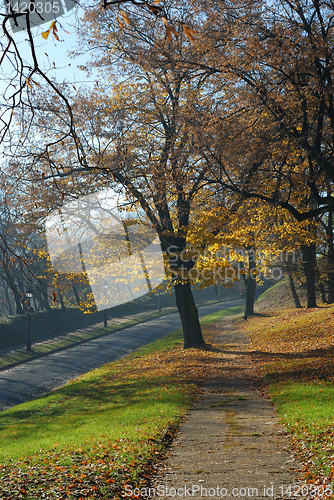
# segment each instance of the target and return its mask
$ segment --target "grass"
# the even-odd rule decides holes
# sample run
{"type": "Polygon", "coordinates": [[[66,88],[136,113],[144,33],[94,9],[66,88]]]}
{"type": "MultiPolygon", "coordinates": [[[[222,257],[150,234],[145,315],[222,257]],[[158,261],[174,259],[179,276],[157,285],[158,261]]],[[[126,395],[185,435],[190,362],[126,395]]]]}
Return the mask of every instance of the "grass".
{"type": "MultiPolygon", "coordinates": [[[[75,307],[68,307],[64,313],[59,307],[52,307],[50,311],[36,312],[31,313],[31,336],[32,342],[37,342],[48,339],[52,339],[60,335],[70,333],[78,329],[85,328],[95,325],[104,321],[104,311],[96,312],[90,314],[86,314],[75,307]]],[[[0,348],[10,348],[25,343],[27,339],[28,320],[26,315],[15,315],[17,316],[0,317],[0,348]]],[[[117,306],[108,310],[107,313],[111,321],[115,318],[120,318],[124,316],[157,310],[158,306],[158,297],[154,294],[150,295],[148,294],[131,302],[117,306]]],[[[161,307],[175,307],[175,299],[166,292],[161,293],[161,307]]]]}
{"type": "Polygon", "coordinates": [[[99,337],[139,323],[147,321],[151,319],[169,314],[176,311],[173,309],[165,310],[158,312],[158,311],[140,315],[137,317],[112,324],[110,324],[106,327],[90,327],[79,330],[73,333],[65,334],[59,337],[49,339],[36,344],[32,344],[32,348],[29,353],[24,346],[24,348],[14,350],[4,355],[0,359],[0,369],[10,364],[22,361],[41,355],[49,353],[54,350],[72,346],[77,343],[99,337]]]}
{"type": "MultiPolygon", "coordinates": [[[[93,326],[104,321],[104,311],[95,312],[91,314],[86,314],[75,307],[68,307],[64,313],[59,307],[51,307],[50,311],[36,312],[31,312],[31,339],[33,343],[52,339],[61,335],[70,333],[76,330],[93,326]]],[[[27,315],[18,315],[14,316],[0,317],[0,349],[5,348],[15,348],[15,346],[26,343],[27,339],[28,322],[27,315]]],[[[158,310],[158,293],[151,294],[147,294],[135,300],[114,307],[108,310],[107,314],[110,322],[117,318],[142,313],[151,313],[158,310]]],[[[214,287],[210,287],[200,290],[193,290],[193,294],[197,305],[212,302],[217,302],[218,298],[214,287]]],[[[160,293],[160,302],[163,309],[175,307],[175,297],[165,290],[160,293]]],[[[223,288],[222,299],[226,299],[237,297],[236,291],[223,288]]]]}
{"type": "Polygon", "coordinates": [[[308,480],[327,484],[334,480],[334,318],[334,306],[327,306],[323,308],[273,311],[265,317],[254,317],[247,321],[246,328],[251,340],[253,375],[259,379],[263,376],[268,389],[268,393],[277,408],[279,416],[303,465],[303,477],[308,480]]]}
{"type": "MultiPolygon", "coordinates": [[[[0,414],[1,443],[0,448],[0,477],[1,499],[21,498],[29,500],[87,498],[106,500],[120,498],[126,487],[144,487],[149,484],[153,465],[165,452],[165,443],[175,431],[176,426],[195,398],[198,385],[205,380],[216,377],[222,365],[219,353],[194,349],[182,350],[181,330],[144,347],[119,361],[104,366],[74,380],[70,384],[38,399],[15,407],[0,414]]],[[[203,318],[204,330],[210,328],[210,324],[236,309],[232,308],[203,318]]]]}
{"type": "MultiPolygon", "coordinates": [[[[0,452],[0,463],[6,462],[10,459],[17,460],[24,454],[31,455],[37,454],[41,450],[57,448],[64,450],[68,448],[75,450],[83,446],[90,448],[91,437],[106,435],[113,441],[124,436],[129,440],[139,440],[151,434],[151,428],[158,426],[162,429],[175,415],[175,407],[189,403],[189,399],[182,394],[178,378],[165,372],[161,373],[144,364],[146,355],[138,352],[138,358],[131,357],[120,362],[95,370],[53,393],[9,410],[0,414],[0,426],[2,437],[0,452]]],[[[169,350],[180,340],[179,335],[169,338],[168,346],[169,350]]],[[[67,459],[63,456],[61,461],[66,463],[67,459]]]]}
{"type": "Polygon", "coordinates": [[[334,465],[333,455],[334,451],[334,390],[333,383],[319,380],[313,380],[306,383],[296,382],[288,382],[284,384],[270,384],[270,396],[278,408],[283,422],[291,435],[295,448],[300,451],[302,458],[311,466],[305,469],[306,477],[315,478],[321,470],[321,478],[333,479],[334,465]]]}
{"type": "MultiPolygon", "coordinates": [[[[216,351],[183,350],[181,335],[179,331],[143,348],[117,362],[105,366],[73,381],[68,385],[35,401],[27,403],[1,413],[0,477],[1,499],[101,499],[105,500],[121,498],[126,486],[148,487],[154,463],[166,453],[165,444],[173,434],[180,420],[196,397],[198,385],[215,377],[223,364],[216,351]]],[[[309,483],[330,484],[334,477],[334,306],[310,310],[272,310],[264,316],[256,316],[248,319],[244,324],[250,339],[250,376],[266,388],[277,409],[292,445],[303,464],[303,476],[309,483]]],[[[215,328],[212,324],[227,314],[239,314],[243,309],[239,307],[221,311],[202,319],[205,337],[215,328]]],[[[221,409],[230,410],[225,400],[221,402],[221,409]]],[[[232,412],[228,420],[231,427],[235,424],[232,412]]],[[[237,401],[244,398],[236,395],[237,401]]]]}
{"type": "Polygon", "coordinates": [[[232,307],[218,311],[209,315],[208,315],[201,319],[201,325],[206,325],[218,321],[224,317],[228,315],[236,315],[241,314],[244,308],[244,306],[234,306],[236,307],[232,307]]]}

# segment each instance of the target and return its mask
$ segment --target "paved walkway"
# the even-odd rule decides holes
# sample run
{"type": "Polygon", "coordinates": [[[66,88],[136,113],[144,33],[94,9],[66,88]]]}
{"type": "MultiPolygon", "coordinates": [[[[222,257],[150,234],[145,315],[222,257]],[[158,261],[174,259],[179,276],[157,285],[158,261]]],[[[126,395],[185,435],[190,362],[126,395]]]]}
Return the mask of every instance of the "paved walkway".
{"type": "Polygon", "coordinates": [[[217,326],[217,342],[223,352],[223,360],[220,375],[215,381],[203,388],[203,396],[181,425],[177,438],[172,445],[170,457],[165,462],[156,479],[155,487],[163,494],[158,498],[216,498],[291,499],[288,488],[297,484],[296,473],[298,466],[294,457],[287,448],[287,442],[278,423],[274,407],[269,400],[251,388],[246,376],[247,368],[247,339],[242,332],[234,330],[232,325],[223,320],[217,326]]]}

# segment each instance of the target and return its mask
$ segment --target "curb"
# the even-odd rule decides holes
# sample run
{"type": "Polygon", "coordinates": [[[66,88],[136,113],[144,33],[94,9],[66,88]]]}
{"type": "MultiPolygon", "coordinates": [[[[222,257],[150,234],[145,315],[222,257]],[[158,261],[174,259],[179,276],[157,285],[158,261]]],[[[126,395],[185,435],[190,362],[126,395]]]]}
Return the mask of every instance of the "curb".
{"type": "MultiPolygon", "coordinates": [[[[121,331],[131,326],[144,323],[156,318],[164,317],[177,312],[176,306],[175,309],[159,316],[154,316],[150,318],[140,321],[132,325],[121,326],[118,328],[109,332],[105,332],[97,335],[89,339],[84,339],[65,346],[48,351],[44,353],[37,354],[28,358],[5,365],[0,368],[0,372],[2,372],[20,365],[45,356],[66,350],[73,347],[77,346],[95,339],[121,331]]],[[[232,300],[236,297],[232,297],[221,301],[222,305],[226,301],[232,300]]],[[[207,304],[202,304],[202,306],[209,305],[207,304]]],[[[201,307],[200,305],[196,307],[201,307]]]]}
{"type": "Polygon", "coordinates": [[[159,316],[154,316],[130,325],[125,325],[118,328],[114,330],[108,332],[104,332],[88,339],[80,340],[66,346],[61,347],[42,353],[37,354],[25,359],[14,362],[0,367],[0,372],[13,368],[20,365],[42,357],[69,349],[70,348],[77,346],[95,339],[97,339],[107,335],[121,331],[129,327],[144,323],[153,319],[169,315],[177,312],[177,308],[176,310],[168,312],[159,316]]]}

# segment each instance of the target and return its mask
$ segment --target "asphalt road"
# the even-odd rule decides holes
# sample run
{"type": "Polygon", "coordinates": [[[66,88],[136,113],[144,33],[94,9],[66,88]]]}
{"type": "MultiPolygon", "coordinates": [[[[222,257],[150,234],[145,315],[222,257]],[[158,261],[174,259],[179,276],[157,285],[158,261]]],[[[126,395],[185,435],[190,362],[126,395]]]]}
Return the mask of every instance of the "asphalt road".
{"type": "MultiPolygon", "coordinates": [[[[181,327],[179,314],[175,313],[139,324],[97,339],[91,340],[77,346],[33,360],[10,369],[0,372],[0,411],[30,400],[49,392],[67,383],[72,379],[93,369],[120,358],[142,346],[163,337],[181,327]]],[[[243,304],[242,298],[228,301],[198,308],[200,318],[215,311],[243,304]]]]}

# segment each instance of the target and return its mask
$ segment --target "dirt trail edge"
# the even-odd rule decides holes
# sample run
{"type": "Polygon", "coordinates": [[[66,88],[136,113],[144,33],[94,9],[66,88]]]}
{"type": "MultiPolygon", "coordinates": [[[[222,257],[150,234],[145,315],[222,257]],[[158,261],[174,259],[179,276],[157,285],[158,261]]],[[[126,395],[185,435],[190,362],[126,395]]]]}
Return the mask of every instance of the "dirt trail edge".
{"type": "Polygon", "coordinates": [[[180,427],[176,440],[173,442],[168,459],[164,462],[154,483],[158,498],[241,498],[286,500],[292,498],[289,488],[294,492],[294,486],[299,485],[296,476],[299,466],[295,458],[288,449],[288,443],[279,424],[275,410],[270,400],[251,388],[246,375],[249,358],[247,351],[247,338],[243,332],[234,328],[232,323],[224,320],[216,325],[217,333],[216,344],[221,349],[224,362],[218,378],[204,387],[202,396],[180,427]]]}

